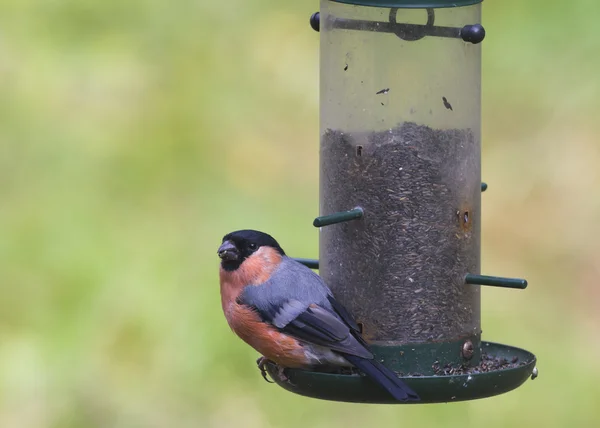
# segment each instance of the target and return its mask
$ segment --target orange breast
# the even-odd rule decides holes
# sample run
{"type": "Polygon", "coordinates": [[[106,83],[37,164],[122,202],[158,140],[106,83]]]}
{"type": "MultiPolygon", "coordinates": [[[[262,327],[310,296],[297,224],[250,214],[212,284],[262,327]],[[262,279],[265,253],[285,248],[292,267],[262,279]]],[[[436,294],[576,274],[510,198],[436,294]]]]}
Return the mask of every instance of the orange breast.
{"type": "Polygon", "coordinates": [[[236,303],[231,303],[225,311],[226,318],[233,331],[243,340],[268,359],[284,367],[297,368],[305,367],[309,364],[304,351],[298,340],[279,332],[273,327],[261,321],[259,316],[252,310],[236,303]]]}
{"type": "Polygon", "coordinates": [[[239,268],[233,271],[227,271],[220,267],[220,285],[223,311],[226,312],[229,306],[240,294],[245,286],[259,285],[267,281],[281,262],[282,256],[270,247],[262,247],[251,256],[247,258],[239,268]]]}

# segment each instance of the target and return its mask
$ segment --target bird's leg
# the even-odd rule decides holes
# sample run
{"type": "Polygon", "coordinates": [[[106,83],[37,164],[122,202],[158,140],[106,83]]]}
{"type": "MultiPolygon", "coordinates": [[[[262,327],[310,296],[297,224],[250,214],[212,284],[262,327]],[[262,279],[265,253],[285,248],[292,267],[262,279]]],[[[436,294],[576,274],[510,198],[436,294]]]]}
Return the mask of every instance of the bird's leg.
{"type": "Polygon", "coordinates": [[[275,383],[267,378],[267,372],[265,367],[266,365],[270,360],[263,356],[259,357],[256,362],[259,369],[264,380],[268,382],[269,383],[275,383]]]}

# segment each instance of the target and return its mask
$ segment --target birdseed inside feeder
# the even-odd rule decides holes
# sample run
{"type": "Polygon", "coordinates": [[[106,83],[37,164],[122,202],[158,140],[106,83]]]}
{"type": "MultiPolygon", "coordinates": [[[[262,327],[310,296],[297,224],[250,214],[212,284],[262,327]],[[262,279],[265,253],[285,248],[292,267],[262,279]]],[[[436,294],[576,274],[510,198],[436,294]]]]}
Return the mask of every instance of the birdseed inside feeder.
{"type": "MultiPolygon", "coordinates": [[[[480,310],[480,285],[525,289],[526,280],[480,275],[481,192],[488,186],[481,182],[481,44],[486,33],[481,25],[481,0],[405,0],[387,1],[365,0],[321,0],[320,11],[311,17],[311,26],[321,34],[321,78],[320,111],[321,125],[320,214],[313,224],[320,229],[320,261],[297,259],[318,271],[340,302],[352,313],[378,359],[394,371],[421,396],[421,403],[460,401],[496,395],[519,387],[534,372],[536,356],[521,349],[481,341],[480,310]]],[[[303,395],[339,401],[384,403],[396,402],[367,378],[355,373],[334,374],[289,369],[288,383],[273,377],[284,388],[303,395]]]]}

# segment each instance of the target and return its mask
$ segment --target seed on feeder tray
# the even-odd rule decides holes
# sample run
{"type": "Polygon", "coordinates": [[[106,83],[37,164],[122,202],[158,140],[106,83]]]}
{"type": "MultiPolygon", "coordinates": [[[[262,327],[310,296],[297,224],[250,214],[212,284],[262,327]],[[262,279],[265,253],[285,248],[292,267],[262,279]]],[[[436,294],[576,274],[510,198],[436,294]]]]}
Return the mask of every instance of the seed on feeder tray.
{"type": "Polygon", "coordinates": [[[472,358],[474,351],[473,343],[469,340],[468,340],[463,344],[462,351],[462,355],[464,359],[469,360],[472,358]]]}
{"type": "Polygon", "coordinates": [[[377,92],[375,93],[377,94],[385,94],[389,92],[390,88],[386,88],[381,90],[377,92]]]}
{"type": "Polygon", "coordinates": [[[348,64],[345,64],[344,71],[347,71],[348,69],[348,64]]]}
{"type": "Polygon", "coordinates": [[[477,366],[460,365],[454,368],[452,364],[447,364],[442,367],[434,363],[432,367],[434,375],[439,376],[452,375],[473,374],[482,373],[499,370],[510,369],[525,365],[525,362],[519,363],[509,363],[505,358],[495,357],[484,352],[481,355],[481,361],[477,366]]]}

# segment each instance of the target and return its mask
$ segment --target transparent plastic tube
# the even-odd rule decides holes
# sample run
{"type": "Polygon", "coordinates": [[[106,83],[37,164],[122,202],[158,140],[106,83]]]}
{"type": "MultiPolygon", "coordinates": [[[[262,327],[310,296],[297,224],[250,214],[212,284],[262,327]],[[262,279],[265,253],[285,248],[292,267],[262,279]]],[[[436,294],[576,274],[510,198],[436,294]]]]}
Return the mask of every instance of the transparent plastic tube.
{"type": "Polygon", "coordinates": [[[320,236],[320,273],[339,299],[354,315],[362,326],[365,337],[375,342],[402,343],[449,342],[480,334],[480,286],[465,284],[465,274],[480,272],[480,230],[481,208],[480,135],[481,47],[454,37],[426,36],[418,40],[409,29],[399,35],[388,31],[391,17],[398,23],[425,24],[433,12],[435,26],[457,29],[480,22],[480,5],[430,10],[363,7],[322,0],[320,12],[321,51],[321,143],[320,214],[325,215],[361,207],[365,213],[361,219],[323,227],[320,236]]]}

